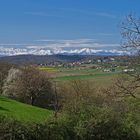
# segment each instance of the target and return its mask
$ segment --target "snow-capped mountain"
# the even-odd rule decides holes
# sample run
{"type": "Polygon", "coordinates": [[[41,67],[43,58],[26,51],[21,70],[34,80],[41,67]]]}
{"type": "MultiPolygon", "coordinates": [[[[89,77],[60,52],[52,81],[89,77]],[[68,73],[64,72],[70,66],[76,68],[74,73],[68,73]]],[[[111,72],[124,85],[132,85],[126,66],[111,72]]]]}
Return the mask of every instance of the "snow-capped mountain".
{"type": "Polygon", "coordinates": [[[105,50],[99,49],[99,50],[91,48],[72,48],[68,49],[64,48],[52,48],[54,49],[46,48],[36,48],[32,47],[20,48],[8,48],[0,47],[0,56],[5,56],[22,55],[53,55],[57,54],[72,55],[123,55],[130,54],[130,53],[126,51],[116,50],[117,49],[109,50],[105,50]]]}

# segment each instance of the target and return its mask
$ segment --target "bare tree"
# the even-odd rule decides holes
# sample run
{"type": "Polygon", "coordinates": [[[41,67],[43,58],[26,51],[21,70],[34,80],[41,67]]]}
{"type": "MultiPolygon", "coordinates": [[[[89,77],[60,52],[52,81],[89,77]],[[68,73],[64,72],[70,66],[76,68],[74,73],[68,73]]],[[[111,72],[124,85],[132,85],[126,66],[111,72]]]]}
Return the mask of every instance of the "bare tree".
{"type": "Polygon", "coordinates": [[[136,72],[132,74],[134,74],[135,75],[136,73],[136,77],[137,77],[140,71],[140,60],[139,62],[140,58],[140,18],[138,18],[132,15],[128,15],[124,21],[125,22],[122,22],[121,26],[122,42],[122,48],[127,49],[127,50],[132,52],[133,53],[133,57],[131,57],[130,65],[129,65],[130,67],[135,69],[136,72]]]}
{"type": "Polygon", "coordinates": [[[133,49],[138,50],[140,49],[140,18],[137,18],[132,15],[129,15],[125,18],[127,19],[123,22],[122,23],[121,28],[121,32],[123,39],[122,47],[123,46],[125,48],[133,49]]]}
{"type": "Polygon", "coordinates": [[[127,58],[129,62],[130,63],[127,63],[128,68],[132,69],[134,70],[127,73],[123,74],[122,74],[117,78],[112,86],[105,90],[106,93],[114,96],[115,97],[122,97],[131,96],[135,98],[139,98],[140,90],[140,18],[137,18],[131,14],[129,15],[128,15],[122,23],[121,26],[122,44],[122,48],[132,52],[132,55],[128,57],[127,58]]]}
{"type": "Polygon", "coordinates": [[[124,95],[130,95],[136,98],[137,96],[135,95],[139,94],[140,82],[140,18],[138,18],[130,14],[130,16],[129,14],[121,25],[122,43],[122,47],[127,50],[132,52],[133,56],[132,54],[129,64],[129,68],[133,69],[135,71],[128,73],[129,77],[130,78],[122,78],[117,80],[116,84],[121,91],[122,92],[126,94],[124,95]]]}
{"type": "Polygon", "coordinates": [[[114,79],[114,83],[109,87],[105,88],[103,88],[103,92],[110,96],[111,98],[112,96],[115,100],[118,99],[116,100],[121,100],[124,98],[122,97],[131,96],[134,98],[138,98],[138,95],[140,86],[140,82],[135,80],[135,79],[131,77],[128,75],[122,75],[120,76],[119,77],[114,79]]]}

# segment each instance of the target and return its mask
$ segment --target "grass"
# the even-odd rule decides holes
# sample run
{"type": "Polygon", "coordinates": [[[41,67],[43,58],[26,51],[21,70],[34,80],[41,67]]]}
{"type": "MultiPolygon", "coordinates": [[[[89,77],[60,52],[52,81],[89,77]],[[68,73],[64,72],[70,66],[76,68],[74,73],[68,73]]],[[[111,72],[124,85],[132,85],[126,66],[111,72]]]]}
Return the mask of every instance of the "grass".
{"type": "Polygon", "coordinates": [[[12,117],[17,120],[25,123],[40,123],[44,121],[50,116],[51,116],[52,113],[53,112],[46,109],[44,109],[37,107],[33,106],[18,102],[14,100],[9,99],[5,97],[0,97],[0,115],[4,115],[8,117],[12,117]]]}
{"type": "Polygon", "coordinates": [[[81,73],[94,72],[98,72],[98,70],[90,68],[81,68],[77,69],[67,69],[69,70],[65,69],[60,70],[64,72],[62,73],[77,73],[81,72],[81,73]]]}
{"type": "Polygon", "coordinates": [[[109,76],[116,75],[116,73],[94,73],[96,74],[92,74],[78,75],[74,75],[66,76],[62,76],[54,78],[54,80],[61,80],[59,81],[64,80],[71,80],[82,79],[95,78],[100,77],[104,77],[109,76]]]}

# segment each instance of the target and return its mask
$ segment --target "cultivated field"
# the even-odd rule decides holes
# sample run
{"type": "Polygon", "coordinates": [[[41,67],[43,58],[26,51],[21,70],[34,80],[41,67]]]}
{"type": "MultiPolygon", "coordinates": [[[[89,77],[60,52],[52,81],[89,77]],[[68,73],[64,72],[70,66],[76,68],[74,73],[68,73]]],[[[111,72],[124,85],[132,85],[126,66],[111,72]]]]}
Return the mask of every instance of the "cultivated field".
{"type": "Polygon", "coordinates": [[[66,83],[71,80],[87,80],[94,84],[98,86],[105,86],[109,85],[113,82],[116,77],[118,77],[121,72],[121,69],[117,69],[117,70],[112,72],[112,71],[105,72],[104,69],[96,69],[91,67],[93,66],[87,66],[83,67],[67,68],[51,67],[42,67],[39,69],[47,72],[48,72],[53,80],[59,82],[64,83],[64,82],[66,83]]]}

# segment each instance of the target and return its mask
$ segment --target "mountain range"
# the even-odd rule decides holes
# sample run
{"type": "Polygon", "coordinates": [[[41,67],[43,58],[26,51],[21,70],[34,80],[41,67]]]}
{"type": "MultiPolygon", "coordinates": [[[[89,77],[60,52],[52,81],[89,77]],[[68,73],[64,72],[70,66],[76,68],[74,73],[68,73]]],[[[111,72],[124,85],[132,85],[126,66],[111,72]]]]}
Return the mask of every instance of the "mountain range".
{"type": "Polygon", "coordinates": [[[38,48],[34,47],[20,48],[10,48],[0,47],[0,56],[7,56],[24,55],[103,55],[108,56],[113,55],[117,56],[129,54],[129,52],[115,49],[109,50],[96,49],[90,48],[68,48],[70,49],[66,48],[38,48]]]}

